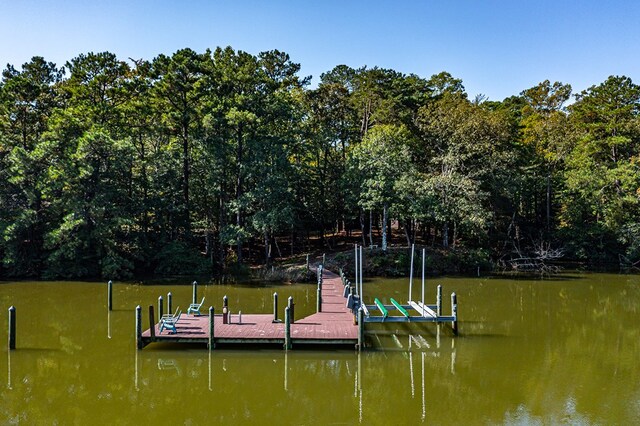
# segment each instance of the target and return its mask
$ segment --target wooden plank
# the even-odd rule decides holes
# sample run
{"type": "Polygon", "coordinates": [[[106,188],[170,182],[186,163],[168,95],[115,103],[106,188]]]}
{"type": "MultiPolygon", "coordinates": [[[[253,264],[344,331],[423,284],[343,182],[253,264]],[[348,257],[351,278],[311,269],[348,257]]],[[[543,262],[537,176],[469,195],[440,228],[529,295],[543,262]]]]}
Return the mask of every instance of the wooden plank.
{"type": "Polygon", "coordinates": [[[390,298],[390,300],[394,307],[403,314],[406,318],[410,318],[410,316],[406,309],[401,305],[393,298],[390,298]]]}

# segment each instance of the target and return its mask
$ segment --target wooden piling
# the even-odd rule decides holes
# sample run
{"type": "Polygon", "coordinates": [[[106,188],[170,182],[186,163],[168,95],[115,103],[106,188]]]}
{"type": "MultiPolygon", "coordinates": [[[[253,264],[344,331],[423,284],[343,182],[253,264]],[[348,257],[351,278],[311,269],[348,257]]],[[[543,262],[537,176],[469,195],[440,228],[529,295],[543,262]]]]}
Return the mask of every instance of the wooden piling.
{"type": "Polygon", "coordinates": [[[442,286],[438,284],[437,289],[436,302],[437,316],[441,316],[442,312],[442,286]]]}
{"type": "Polygon", "coordinates": [[[149,305],[149,314],[150,332],[151,340],[154,341],[155,339],[155,320],[154,309],[153,305],[149,305]]]}
{"type": "Polygon", "coordinates": [[[172,305],[172,293],[170,292],[168,292],[167,297],[167,313],[171,314],[173,312],[172,305]]]}
{"type": "Polygon", "coordinates": [[[214,335],[214,309],[211,305],[209,308],[209,338],[208,347],[209,351],[213,350],[215,348],[214,335]]]}
{"type": "Polygon", "coordinates": [[[141,306],[137,304],[136,311],[136,322],[135,320],[136,328],[136,343],[137,349],[143,349],[142,332],[142,319],[141,306]]]}
{"type": "Polygon", "coordinates": [[[364,311],[362,307],[361,306],[358,310],[357,318],[358,326],[358,350],[360,351],[364,349],[364,311]]]}
{"type": "Polygon", "coordinates": [[[274,314],[273,323],[278,322],[278,293],[276,292],[274,292],[273,297],[273,316],[274,314]]]}
{"type": "Polygon", "coordinates": [[[294,306],[294,301],[292,296],[291,295],[288,299],[288,302],[287,307],[289,308],[290,314],[290,323],[294,323],[295,321],[294,306]]]}
{"type": "Polygon", "coordinates": [[[322,312],[322,305],[321,294],[321,290],[320,285],[317,289],[317,312],[322,312]]]}
{"type": "Polygon", "coordinates": [[[192,303],[195,304],[197,303],[197,285],[198,287],[197,281],[193,281],[192,286],[193,286],[192,297],[192,303]]]}
{"type": "Polygon", "coordinates": [[[112,309],[113,304],[112,291],[113,283],[110,279],[110,281],[108,281],[108,310],[111,311],[112,309]]]}
{"type": "Polygon", "coordinates": [[[9,316],[8,331],[8,346],[9,350],[15,350],[16,346],[16,308],[13,306],[11,306],[8,311],[9,316]]]}
{"type": "MultiPolygon", "coordinates": [[[[160,320],[163,316],[164,312],[164,303],[163,298],[164,297],[160,296],[158,298],[158,317],[160,320]]],[[[170,310],[167,312],[170,313],[170,310]]]]}
{"type": "Polygon", "coordinates": [[[287,306],[285,309],[285,342],[284,347],[287,351],[288,350],[292,348],[291,341],[291,321],[290,308],[287,306]]]}
{"type": "Polygon", "coordinates": [[[458,329],[457,308],[457,297],[455,292],[451,294],[452,315],[454,319],[452,322],[452,328],[454,335],[458,335],[458,329]]]}

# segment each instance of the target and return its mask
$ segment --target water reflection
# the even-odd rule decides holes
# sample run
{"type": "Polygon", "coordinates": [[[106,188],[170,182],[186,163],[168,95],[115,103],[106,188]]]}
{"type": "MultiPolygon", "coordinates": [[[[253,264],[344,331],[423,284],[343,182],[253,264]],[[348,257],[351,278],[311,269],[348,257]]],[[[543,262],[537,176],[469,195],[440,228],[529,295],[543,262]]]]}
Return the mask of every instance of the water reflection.
{"type": "Polygon", "coordinates": [[[8,369],[7,389],[11,390],[12,389],[11,382],[11,350],[7,350],[7,359],[8,369]]]}
{"type": "Polygon", "coordinates": [[[112,338],[111,333],[111,311],[109,310],[107,310],[107,338],[110,339],[112,338]]]}
{"type": "MultiPolygon", "coordinates": [[[[592,275],[579,279],[552,282],[444,280],[444,285],[456,289],[466,303],[461,306],[461,338],[453,338],[448,325],[386,325],[368,337],[375,347],[359,354],[351,350],[297,350],[286,352],[279,349],[241,350],[223,349],[210,352],[203,346],[152,345],[139,352],[135,347],[133,306],[154,304],[158,292],[172,291],[177,306],[191,301],[191,287],[165,289],[122,286],[132,309],[108,312],[105,339],[102,295],[92,283],[67,284],[0,284],[0,303],[19,305],[28,321],[20,322],[20,347],[7,355],[7,368],[0,370],[0,378],[7,386],[0,388],[0,423],[48,424],[89,423],[98,416],[109,416],[113,423],[130,423],[132,418],[144,418],[146,423],[168,424],[203,423],[275,423],[286,412],[290,424],[375,423],[393,414],[395,422],[413,424],[426,421],[426,414],[444,424],[582,423],[595,424],[640,424],[640,364],[636,363],[640,347],[640,325],[637,320],[640,292],[640,278],[592,275]],[[45,311],[33,300],[52,300],[45,311]],[[174,400],[169,405],[166,390],[171,389],[174,400]],[[82,310],[72,309],[79,305],[88,306],[82,310]]],[[[228,293],[250,313],[263,305],[269,312],[274,288],[261,289],[202,286],[201,291],[209,300],[228,293]]],[[[304,305],[306,286],[278,288],[279,294],[294,294],[301,310],[315,310],[315,300],[310,298],[311,308],[304,305]]],[[[380,291],[375,281],[368,282],[373,293],[394,295],[407,287],[390,280],[380,282],[380,291]]],[[[0,339],[7,338],[5,329],[0,329],[0,339]]]]}

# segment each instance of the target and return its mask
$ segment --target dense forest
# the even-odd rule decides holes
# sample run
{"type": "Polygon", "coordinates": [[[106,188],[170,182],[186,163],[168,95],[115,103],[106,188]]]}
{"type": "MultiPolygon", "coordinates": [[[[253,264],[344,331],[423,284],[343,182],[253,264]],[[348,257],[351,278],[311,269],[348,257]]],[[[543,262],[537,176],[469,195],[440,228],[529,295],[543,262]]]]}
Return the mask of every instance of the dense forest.
{"type": "Polygon", "coordinates": [[[377,67],[353,69],[342,64],[321,75],[315,89],[287,54],[276,50],[253,55],[227,47],[201,53],[185,49],[149,60],[119,59],[111,52],[81,54],[60,67],[38,56],[18,69],[9,64],[3,72],[0,93],[0,277],[74,278],[91,277],[127,278],[146,274],[219,273],[249,262],[268,264],[275,259],[308,252],[311,242],[330,251],[336,235],[386,249],[391,222],[404,245],[416,241],[444,251],[480,250],[494,260],[560,256],[593,264],[609,262],[635,263],[640,257],[640,88],[627,76],[613,76],[574,95],[570,84],[546,81],[500,102],[467,97],[462,81],[445,72],[426,78],[377,67]]]}

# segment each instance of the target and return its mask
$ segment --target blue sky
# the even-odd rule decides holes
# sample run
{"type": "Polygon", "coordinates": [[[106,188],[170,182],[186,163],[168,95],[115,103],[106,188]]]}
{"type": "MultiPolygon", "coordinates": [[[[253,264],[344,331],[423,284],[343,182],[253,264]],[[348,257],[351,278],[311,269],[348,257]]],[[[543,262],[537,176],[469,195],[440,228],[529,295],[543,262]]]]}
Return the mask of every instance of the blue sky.
{"type": "Polygon", "coordinates": [[[535,1],[447,0],[437,1],[236,1],[60,0],[53,2],[22,0],[0,0],[0,63],[3,69],[7,63],[19,66],[37,54],[60,65],[81,53],[110,50],[126,61],[127,57],[151,59],[161,53],[170,54],[184,46],[199,51],[226,45],[255,54],[265,50],[277,49],[290,53],[291,59],[302,64],[301,75],[314,75],[314,86],[320,74],[340,64],[352,66],[378,66],[427,77],[444,70],[461,79],[471,97],[481,93],[496,101],[516,94],[546,79],[572,84],[575,93],[602,82],[610,75],[627,75],[640,84],[640,1],[535,1]]]}

